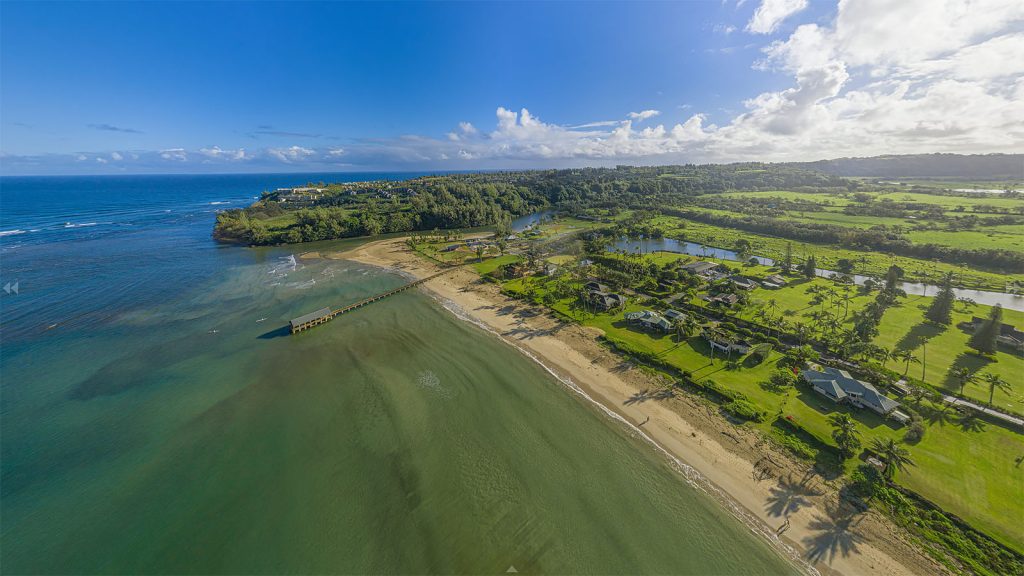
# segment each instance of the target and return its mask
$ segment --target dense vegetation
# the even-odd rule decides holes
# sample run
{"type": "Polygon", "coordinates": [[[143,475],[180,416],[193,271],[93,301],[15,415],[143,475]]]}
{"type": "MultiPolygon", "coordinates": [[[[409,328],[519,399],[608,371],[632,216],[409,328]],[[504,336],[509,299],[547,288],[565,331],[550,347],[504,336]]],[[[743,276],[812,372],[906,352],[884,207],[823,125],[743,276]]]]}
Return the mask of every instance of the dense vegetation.
{"type": "Polygon", "coordinates": [[[594,206],[658,206],[668,201],[681,202],[698,194],[731,190],[770,190],[782,187],[803,190],[846,189],[847,182],[839,178],[787,167],[756,164],[652,167],[631,167],[461,174],[415,178],[400,183],[374,182],[317,186],[323,191],[295,203],[277,192],[267,193],[250,208],[224,211],[218,215],[215,238],[257,245],[312,241],[384,233],[494,225],[513,217],[551,206],[573,211],[594,206]]]}

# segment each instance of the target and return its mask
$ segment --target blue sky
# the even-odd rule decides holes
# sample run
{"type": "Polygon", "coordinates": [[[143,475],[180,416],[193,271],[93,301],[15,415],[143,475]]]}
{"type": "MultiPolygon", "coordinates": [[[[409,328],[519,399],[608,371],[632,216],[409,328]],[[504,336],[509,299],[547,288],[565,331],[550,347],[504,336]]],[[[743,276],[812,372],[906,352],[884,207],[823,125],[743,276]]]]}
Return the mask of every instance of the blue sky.
{"type": "MultiPolygon", "coordinates": [[[[783,160],[847,154],[922,151],[924,134],[935,151],[1004,151],[1014,143],[986,139],[994,131],[1020,131],[1021,115],[1012,102],[1022,87],[1020,66],[1008,64],[981,78],[954,60],[959,53],[983,52],[978,58],[1018,55],[1024,17],[1014,1],[994,14],[940,12],[929,1],[916,8],[955,29],[959,21],[969,32],[926,42],[923,50],[908,52],[895,33],[885,41],[849,45],[859,26],[880,25],[871,0],[854,7],[805,0],[715,1],[710,2],[517,4],[179,3],[2,3],[0,11],[0,167],[4,173],[227,172],[327,169],[464,169],[752,159],[783,160]],[[1001,124],[943,120],[948,112],[936,108],[940,89],[1005,100],[1001,124]],[[851,113],[856,119],[890,115],[889,121],[848,126],[851,113]],[[879,133],[879,137],[849,142],[851,129],[879,133]],[[811,129],[827,129],[827,142],[815,141],[811,129]]],[[[882,21],[899,24],[898,14],[882,21]]]]}

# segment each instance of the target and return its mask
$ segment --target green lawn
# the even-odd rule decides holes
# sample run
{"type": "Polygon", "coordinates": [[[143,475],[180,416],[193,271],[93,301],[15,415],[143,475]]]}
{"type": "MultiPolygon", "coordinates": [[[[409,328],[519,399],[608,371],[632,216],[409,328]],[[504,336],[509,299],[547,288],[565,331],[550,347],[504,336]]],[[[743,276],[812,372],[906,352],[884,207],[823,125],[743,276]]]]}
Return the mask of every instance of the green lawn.
{"type": "MultiPolygon", "coordinates": [[[[999,407],[1020,413],[1024,411],[1024,358],[1001,349],[992,361],[972,353],[966,344],[971,335],[956,325],[975,316],[987,317],[991,307],[976,305],[965,307],[959,304],[953,316],[953,324],[943,328],[925,322],[923,315],[933,298],[911,296],[900,305],[888,309],[879,326],[880,333],[874,343],[890,349],[895,348],[912,350],[923,364],[911,364],[910,374],[920,379],[923,369],[925,381],[939,388],[959,392],[959,385],[951,376],[952,368],[967,367],[979,377],[990,372],[1000,375],[1012,385],[1013,389],[1009,395],[997,391],[993,402],[999,407]]],[[[983,381],[966,386],[964,395],[988,403],[989,391],[983,381]]],[[[1003,322],[1020,327],[1024,326],[1024,313],[1013,310],[1003,310],[1003,322]]],[[[887,366],[902,373],[906,365],[891,360],[887,366]]]]}
{"type": "Polygon", "coordinates": [[[754,254],[779,260],[783,257],[787,243],[791,245],[795,261],[800,262],[807,255],[815,255],[819,268],[834,269],[839,258],[853,261],[856,273],[883,276],[890,265],[895,264],[904,269],[908,281],[926,280],[936,284],[948,273],[952,272],[958,279],[961,285],[983,289],[1004,290],[1008,280],[1024,281],[1024,274],[1000,274],[952,264],[857,250],[851,250],[835,246],[806,243],[750,233],[740,230],[710,225],[668,216],[658,216],[651,221],[662,229],[666,236],[683,238],[689,241],[725,248],[733,247],[738,240],[745,239],[752,245],[754,254]]]}
{"type": "MultiPolygon", "coordinates": [[[[927,429],[922,441],[908,447],[916,466],[897,476],[898,481],[1015,549],[1024,551],[1024,537],[1016,522],[1024,513],[1024,470],[1014,460],[1024,454],[1024,435],[984,421],[962,421],[955,412],[935,410],[927,401],[918,409],[924,416],[927,429]]],[[[718,356],[712,364],[708,346],[699,335],[680,342],[676,336],[638,330],[624,321],[623,313],[645,309],[633,301],[624,310],[609,314],[581,315],[565,299],[552,304],[552,308],[589,326],[601,329],[610,340],[624,343],[634,349],[652,353],[678,369],[690,371],[696,380],[709,379],[743,394],[770,415],[764,423],[749,424],[771,435],[775,418],[790,416],[821,441],[833,445],[828,416],[835,412],[848,412],[857,421],[864,446],[875,438],[893,438],[902,441],[906,429],[867,411],[837,405],[801,386],[779,393],[761,386],[775,368],[781,354],[775,351],[764,363],[753,365],[738,357],[733,364],[718,356]]],[[[782,307],[800,310],[808,306],[807,286],[829,281],[819,279],[797,283],[780,290],[754,290],[751,304],[739,314],[748,317],[771,297],[782,307]]],[[[883,342],[890,333],[903,333],[919,324],[922,312],[917,306],[927,301],[922,296],[891,310],[883,320],[883,342]]],[[[544,278],[524,278],[504,283],[506,290],[522,293],[529,284],[541,295],[552,284],[544,278]]],[[[1024,371],[1021,358],[1000,356],[998,364],[1019,382],[1024,371]]],[[[940,364],[956,356],[936,351],[940,356],[928,370],[944,374],[940,364]]],[[[1009,311],[1008,322],[1024,321],[1024,313],[1009,311]]],[[[866,303],[868,297],[858,296],[851,301],[851,310],[866,303]]],[[[654,254],[653,261],[680,258],[676,255],[654,254]]],[[[848,471],[860,463],[856,458],[845,463],[848,471]]],[[[1022,385],[1013,392],[1018,398],[1024,389],[1022,385]]],[[[751,275],[759,275],[760,267],[752,267],[751,275]]],[[[957,313],[960,318],[971,314],[957,313]]],[[[939,349],[936,340],[931,346],[939,349]]]]}

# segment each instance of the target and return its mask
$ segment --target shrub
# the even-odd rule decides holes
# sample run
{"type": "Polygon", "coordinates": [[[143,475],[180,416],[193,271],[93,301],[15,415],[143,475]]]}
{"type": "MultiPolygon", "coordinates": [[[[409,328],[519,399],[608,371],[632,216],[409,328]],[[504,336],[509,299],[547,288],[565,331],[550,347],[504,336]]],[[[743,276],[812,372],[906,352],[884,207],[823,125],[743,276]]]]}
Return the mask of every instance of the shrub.
{"type": "Polygon", "coordinates": [[[763,421],[765,416],[764,412],[760,411],[751,403],[745,399],[737,398],[723,405],[723,409],[734,416],[743,419],[758,422],[763,421]]]}

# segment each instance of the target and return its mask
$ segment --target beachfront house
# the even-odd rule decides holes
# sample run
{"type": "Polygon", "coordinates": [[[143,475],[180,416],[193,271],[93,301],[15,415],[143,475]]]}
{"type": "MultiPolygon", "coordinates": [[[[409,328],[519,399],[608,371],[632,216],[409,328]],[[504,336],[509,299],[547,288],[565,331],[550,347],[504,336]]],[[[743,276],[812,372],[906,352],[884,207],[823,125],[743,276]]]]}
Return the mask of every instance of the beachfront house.
{"type": "Polygon", "coordinates": [[[658,314],[649,310],[645,310],[641,312],[633,312],[627,313],[623,316],[627,321],[648,330],[666,332],[670,332],[673,327],[672,322],[658,314]]]}
{"type": "Polygon", "coordinates": [[[805,369],[801,374],[804,380],[808,382],[815,391],[836,403],[846,403],[858,408],[867,408],[883,416],[887,416],[901,423],[906,423],[910,419],[908,415],[898,410],[900,404],[881,393],[871,384],[852,377],[847,371],[827,366],[816,369],[805,369]]]}

